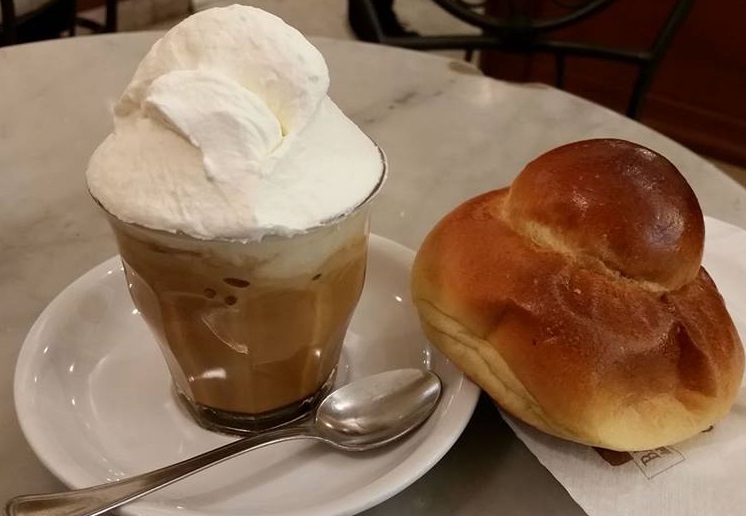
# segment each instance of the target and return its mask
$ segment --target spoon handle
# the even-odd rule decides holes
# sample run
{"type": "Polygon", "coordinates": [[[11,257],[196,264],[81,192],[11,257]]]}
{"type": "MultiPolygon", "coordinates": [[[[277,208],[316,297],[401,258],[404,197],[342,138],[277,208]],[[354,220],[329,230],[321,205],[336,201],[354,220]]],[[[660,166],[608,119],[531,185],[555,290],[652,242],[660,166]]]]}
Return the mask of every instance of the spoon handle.
{"type": "Polygon", "coordinates": [[[5,508],[5,516],[96,516],[162,488],[211,466],[254,449],[278,442],[305,437],[315,437],[307,425],[299,425],[287,427],[240,439],[180,462],[159,469],[122,480],[82,489],[58,493],[19,496],[9,500],[5,508]]]}

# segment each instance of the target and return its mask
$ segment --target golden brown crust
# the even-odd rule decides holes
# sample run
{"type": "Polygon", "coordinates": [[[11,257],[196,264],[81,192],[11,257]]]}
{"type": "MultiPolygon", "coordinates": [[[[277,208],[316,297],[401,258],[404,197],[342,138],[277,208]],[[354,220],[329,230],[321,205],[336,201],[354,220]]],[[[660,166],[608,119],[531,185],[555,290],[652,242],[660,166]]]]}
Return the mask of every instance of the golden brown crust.
{"type": "Polygon", "coordinates": [[[668,160],[648,149],[624,140],[604,139],[575,142],[549,151],[527,165],[511,186],[505,213],[511,224],[525,234],[544,229],[549,234],[539,231],[538,236],[560,241],[575,253],[594,257],[626,276],[659,284],[666,288],[677,288],[696,277],[702,258],[704,231],[703,217],[695,195],[685,180],[668,160]]]}
{"type": "MultiPolygon", "coordinates": [[[[687,438],[709,427],[727,413],[739,389],[744,365],[743,350],[734,327],[716,287],[698,261],[695,276],[673,289],[653,281],[649,275],[630,277],[633,267],[621,272],[584,252],[568,252],[572,244],[546,246],[505,216],[507,203],[516,201],[505,188],[469,200],[440,221],[421,246],[413,267],[412,293],[429,339],[481,386],[509,413],[547,432],[586,444],[618,450],[639,450],[670,444],[687,438]]],[[[697,254],[688,243],[679,247],[690,259],[697,254]]]]}

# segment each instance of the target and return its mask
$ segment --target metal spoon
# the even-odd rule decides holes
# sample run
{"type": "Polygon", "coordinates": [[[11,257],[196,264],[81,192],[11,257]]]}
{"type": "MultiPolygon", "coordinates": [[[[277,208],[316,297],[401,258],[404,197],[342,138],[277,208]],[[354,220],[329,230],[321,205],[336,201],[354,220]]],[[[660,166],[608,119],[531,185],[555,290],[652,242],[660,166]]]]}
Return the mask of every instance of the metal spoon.
{"type": "Polygon", "coordinates": [[[107,484],[67,492],[14,497],[7,504],[5,510],[7,516],[40,515],[49,516],[96,516],[162,488],[208,467],[249,451],[275,443],[300,438],[314,439],[345,451],[365,451],[391,443],[418,427],[432,414],[440,397],[441,385],[439,378],[432,372],[415,369],[400,369],[377,374],[353,382],[328,395],[320,404],[313,419],[308,419],[257,435],[244,438],[178,463],[150,472],[107,484]]]}

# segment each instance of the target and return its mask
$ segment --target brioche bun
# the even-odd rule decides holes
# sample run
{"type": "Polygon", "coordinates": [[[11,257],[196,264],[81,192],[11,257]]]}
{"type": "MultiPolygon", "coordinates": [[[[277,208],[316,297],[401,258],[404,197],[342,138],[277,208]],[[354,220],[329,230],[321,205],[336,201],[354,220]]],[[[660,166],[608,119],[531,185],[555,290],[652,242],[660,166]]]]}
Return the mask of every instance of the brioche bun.
{"type": "Polygon", "coordinates": [[[488,192],[465,202],[443,218],[429,233],[417,254],[412,273],[412,294],[425,332],[431,342],[489,394],[506,412],[549,434],[589,445],[623,451],[643,450],[680,442],[710,427],[728,412],[739,390],[744,366],[744,352],[735,328],[717,288],[701,264],[704,240],[704,220],[694,193],[673,164],[655,152],[625,140],[602,139],[577,142],[554,149],[528,164],[509,188],[488,192]]]}

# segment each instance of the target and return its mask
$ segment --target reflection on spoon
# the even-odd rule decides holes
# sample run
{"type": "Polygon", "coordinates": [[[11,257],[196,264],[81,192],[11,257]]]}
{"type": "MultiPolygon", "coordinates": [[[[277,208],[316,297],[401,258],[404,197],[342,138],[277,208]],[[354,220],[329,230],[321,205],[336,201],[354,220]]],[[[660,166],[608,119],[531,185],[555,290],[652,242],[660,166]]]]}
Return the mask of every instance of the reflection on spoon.
{"type": "Polygon", "coordinates": [[[434,373],[416,369],[400,369],[377,374],[353,382],[328,395],[320,404],[313,419],[308,419],[236,441],[173,465],[123,480],[89,488],[60,493],[21,496],[11,499],[4,510],[8,516],[38,515],[95,516],[134,500],[202,470],[248,451],[279,442],[301,438],[315,439],[345,451],[363,451],[373,449],[395,441],[420,426],[432,413],[437,405],[441,391],[441,382],[434,373]]]}

